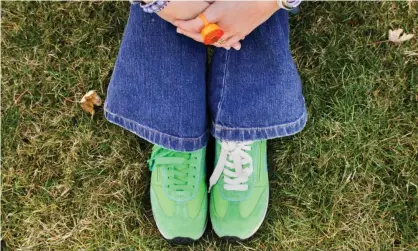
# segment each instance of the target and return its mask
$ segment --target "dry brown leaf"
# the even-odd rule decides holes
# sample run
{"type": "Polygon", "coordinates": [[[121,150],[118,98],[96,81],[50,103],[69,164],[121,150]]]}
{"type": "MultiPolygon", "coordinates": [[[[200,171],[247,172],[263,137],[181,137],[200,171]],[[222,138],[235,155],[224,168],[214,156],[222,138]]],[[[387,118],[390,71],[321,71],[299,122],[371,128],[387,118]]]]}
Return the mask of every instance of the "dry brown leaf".
{"type": "Polygon", "coordinates": [[[399,43],[412,39],[414,36],[414,34],[409,34],[405,33],[401,36],[402,32],[403,34],[403,29],[399,28],[400,29],[393,30],[389,30],[389,41],[393,42],[394,43],[399,43]]]}
{"type": "Polygon", "coordinates": [[[82,109],[92,115],[94,115],[94,105],[99,106],[102,104],[102,100],[101,99],[97,94],[95,90],[92,90],[90,91],[84,95],[80,102],[82,109]]]}

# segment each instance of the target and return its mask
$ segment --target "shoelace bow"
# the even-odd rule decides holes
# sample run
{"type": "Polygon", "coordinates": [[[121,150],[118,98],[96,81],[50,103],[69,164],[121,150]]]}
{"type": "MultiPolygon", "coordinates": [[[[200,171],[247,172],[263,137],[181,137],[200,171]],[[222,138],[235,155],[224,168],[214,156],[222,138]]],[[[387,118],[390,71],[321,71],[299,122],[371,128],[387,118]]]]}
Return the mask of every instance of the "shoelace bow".
{"type": "Polygon", "coordinates": [[[209,183],[210,181],[209,192],[215,183],[216,184],[220,177],[223,172],[224,176],[224,189],[228,190],[243,191],[248,190],[248,184],[244,184],[248,182],[249,178],[253,171],[252,159],[250,154],[246,152],[251,150],[251,144],[254,142],[227,142],[223,141],[221,144],[221,152],[216,166],[213,173],[210,178],[209,183]],[[244,165],[249,165],[245,168],[243,168],[244,165]]]}
{"type": "Polygon", "coordinates": [[[190,168],[197,168],[191,164],[191,155],[187,153],[175,153],[165,152],[161,154],[158,153],[150,159],[148,161],[151,171],[155,167],[162,166],[166,167],[167,171],[168,179],[171,179],[168,183],[168,188],[177,191],[184,191],[190,189],[189,178],[190,172],[190,168]]]}

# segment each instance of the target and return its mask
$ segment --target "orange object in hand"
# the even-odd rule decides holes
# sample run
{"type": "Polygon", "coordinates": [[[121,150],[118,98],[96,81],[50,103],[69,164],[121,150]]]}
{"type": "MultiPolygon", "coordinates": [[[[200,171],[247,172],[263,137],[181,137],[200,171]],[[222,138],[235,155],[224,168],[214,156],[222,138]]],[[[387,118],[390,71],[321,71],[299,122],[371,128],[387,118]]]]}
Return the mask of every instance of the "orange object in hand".
{"type": "Polygon", "coordinates": [[[207,45],[215,43],[222,37],[224,33],[223,31],[218,25],[209,23],[203,14],[200,14],[199,17],[203,22],[204,23],[204,27],[201,31],[201,34],[204,41],[204,44],[207,45]]]}

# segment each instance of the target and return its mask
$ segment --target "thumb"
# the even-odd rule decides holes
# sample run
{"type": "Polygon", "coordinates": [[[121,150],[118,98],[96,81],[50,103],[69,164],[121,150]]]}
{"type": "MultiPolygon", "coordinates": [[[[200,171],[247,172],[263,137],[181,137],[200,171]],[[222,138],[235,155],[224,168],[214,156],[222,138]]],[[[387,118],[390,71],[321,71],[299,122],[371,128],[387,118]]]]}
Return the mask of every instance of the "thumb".
{"type": "MultiPolygon", "coordinates": [[[[196,18],[189,20],[185,21],[181,20],[177,20],[173,23],[178,27],[182,29],[193,32],[200,32],[203,28],[205,26],[204,21],[199,17],[201,16],[197,16],[196,18]]],[[[216,1],[215,3],[211,4],[202,14],[206,19],[208,23],[216,23],[219,21],[221,12],[217,10],[219,6],[218,5],[216,1]]]]}

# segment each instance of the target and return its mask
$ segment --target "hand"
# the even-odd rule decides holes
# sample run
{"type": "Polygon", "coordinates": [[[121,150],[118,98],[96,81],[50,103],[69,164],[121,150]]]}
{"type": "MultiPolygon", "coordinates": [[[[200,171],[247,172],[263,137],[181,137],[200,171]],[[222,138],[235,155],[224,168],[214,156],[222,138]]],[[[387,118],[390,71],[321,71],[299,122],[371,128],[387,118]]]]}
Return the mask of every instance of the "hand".
{"type": "Polygon", "coordinates": [[[210,6],[210,3],[203,1],[170,1],[164,9],[157,13],[161,18],[173,24],[175,20],[188,20],[196,17],[210,6]]]}
{"type": "MultiPolygon", "coordinates": [[[[226,41],[221,45],[218,43],[213,44],[218,47],[222,47],[229,50],[232,47],[238,50],[242,47],[239,42],[241,40],[269,18],[279,9],[278,5],[276,1],[242,1],[238,2],[224,1],[219,1],[211,4],[203,13],[205,16],[209,23],[216,23],[226,32],[222,38],[226,41]]],[[[201,19],[198,17],[188,21],[177,20],[173,23],[178,27],[177,32],[185,35],[199,42],[203,42],[200,32],[204,25],[201,19]]]]}

